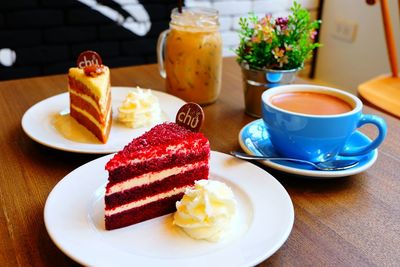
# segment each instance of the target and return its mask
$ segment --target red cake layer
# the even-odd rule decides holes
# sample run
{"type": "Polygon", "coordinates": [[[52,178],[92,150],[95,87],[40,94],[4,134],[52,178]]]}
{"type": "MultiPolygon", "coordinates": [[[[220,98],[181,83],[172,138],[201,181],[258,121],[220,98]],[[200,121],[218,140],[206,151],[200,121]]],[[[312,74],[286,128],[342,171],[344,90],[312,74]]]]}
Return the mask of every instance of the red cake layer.
{"type": "Polygon", "coordinates": [[[203,145],[209,142],[202,133],[198,133],[192,132],[174,123],[163,123],[154,127],[139,138],[135,139],[130,143],[121,151],[116,154],[106,165],[106,169],[110,171],[122,165],[126,165],[129,160],[144,157],[148,159],[156,156],[160,156],[166,153],[164,148],[170,145],[175,145],[184,143],[184,147],[181,149],[195,149],[192,147],[193,141],[200,140],[203,145]]]}
{"type": "Polygon", "coordinates": [[[105,226],[107,230],[115,229],[127,226],[134,224],[157,217],[168,214],[176,210],[175,203],[183,197],[183,193],[181,193],[171,197],[162,199],[158,201],[150,203],[146,205],[136,208],[120,213],[110,216],[105,216],[105,226]]]}
{"type": "MultiPolygon", "coordinates": [[[[108,210],[124,204],[146,198],[148,196],[152,196],[178,188],[185,186],[193,186],[195,180],[198,180],[198,177],[208,177],[209,173],[208,165],[200,168],[194,169],[190,171],[171,176],[160,181],[155,182],[150,184],[137,187],[119,193],[115,193],[108,196],[105,199],[106,210],[108,210]]],[[[108,184],[106,188],[109,188],[108,184]]]]}
{"type": "Polygon", "coordinates": [[[147,160],[147,161],[119,167],[109,172],[109,181],[110,185],[123,181],[130,178],[144,174],[150,172],[156,172],[173,167],[177,167],[196,162],[205,160],[209,158],[210,149],[205,143],[203,146],[189,153],[181,153],[168,155],[167,157],[161,158],[155,158],[147,160]]]}

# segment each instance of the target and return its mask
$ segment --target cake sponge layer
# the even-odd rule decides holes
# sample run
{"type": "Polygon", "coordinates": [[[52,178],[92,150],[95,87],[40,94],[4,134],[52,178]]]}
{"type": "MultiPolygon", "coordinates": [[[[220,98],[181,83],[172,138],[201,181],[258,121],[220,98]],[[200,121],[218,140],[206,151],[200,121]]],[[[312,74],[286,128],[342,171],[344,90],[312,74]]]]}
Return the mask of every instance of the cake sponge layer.
{"type": "Polygon", "coordinates": [[[193,186],[195,181],[197,177],[208,177],[209,171],[208,165],[202,165],[201,167],[185,172],[170,176],[158,181],[140,186],[134,187],[130,189],[125,190],[121,192],[108,195],[105,199],[106,210],[108,210],[133,201],[137,201],[145,198],[149,196],[153,196],[168,191],[185,186],[193,186]]]}
{"type": "MultiPolygon", "coordinates": [[[[178,167],[197,162],[207,160],[209,159],[209,147],[207,143],[197,149],[194,148],[190,150],[189,149],[185,150],[181,149],[172,154],[173,153],[167,154],[161,157],[152,157],[148,159],[142,159],[136,162],[134,161],[128,163],[128,165],[122,166],[109,171],[109,181],[110,185],[116,183],[138,176],[151,172],[158,172],[162,170],[174,167],[178,167]]],[[[165,149],[158,149],[159,153],[167,153],[165,149]]]]}
{"type": "Polygon", "coordinates": [[[170,197],[162,199],[158,201],[149,203],[149,204],[128,210],[124,212],[118,213],[112,216],[105,216],[105,226],[107,230],[115,229],[127,226],[148,220],[157,217],[171,213],[176,210],[175,203],[183,197],[184,193],[183,192],[170,197]]]}
{"type": "MultiPolygon", "coordinates": [[[[101,142],[106,143],[108,139],[109,133],[111,129],[111,122],[108,123],[105,127],[106,128],[99,128],[91,119],[86,116],[84,116],[81,112],[77,111],[74,107],[71,107],[70,112],[71,117],[75,119],[82,125],[95,135],[101,142]]],[[[112,117],[111,116],[111,111],[108,116],[112,117]]]]}

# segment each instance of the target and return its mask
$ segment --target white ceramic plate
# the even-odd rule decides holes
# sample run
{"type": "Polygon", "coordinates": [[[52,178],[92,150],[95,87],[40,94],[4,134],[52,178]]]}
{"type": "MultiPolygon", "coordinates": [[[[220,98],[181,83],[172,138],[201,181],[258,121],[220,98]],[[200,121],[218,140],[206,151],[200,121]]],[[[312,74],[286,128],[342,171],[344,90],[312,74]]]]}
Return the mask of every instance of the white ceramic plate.
{"type": "MultiPolygon", "coordinates": [[[[95,144],[76,142],[65,138],[53,125],[52,121],[55,115],[64,112],[68,112],[69,106],[69,94],[65,93],[54,96],[37,103],[26,111],[22,119],[22,125],[23,129],[28,136],[37,142],[46,146],[65,151],[83,153],[103,154],[116,152],[120,150],[134,138],[141,135],[152,127],[144,127],[135,129],[129,128],[118,122],[117,123],[118,108],[121,104],[130,90],[134,90],[134,88],[128,87],[112,87],[113,124],[110,132],[109,141],[105,144],[95,144]]],[[[169,94],[153,90],[153,94],[158,97],[160,104],[164,121],[175,121],[176,114],[180,107],[186,103],[182,100],[169,94]]]]}
{"type": "Polygon", "coordinates": [[[232,188],[238,203],[238,212],[234,224],[238,227],[226,238],[218,242],[211,242],[191,239],[180,229],[172,225],[172,214],[167,215],[123,228],[110,231],[104,230],[104,189],[107,179],[107,174],[103,167],[113,155],[108,155],[90,162],[71,172],[57,184],[48,197],[44,211],[44,219],[47,230],[54,243],[67,255],[79,263],[88,266],[177,266],[254,266],[270,256],[281,247],[290,234],[294,220],[294,209],[289,195],[276,179],[260,168],[245,161],[236,159],[228,155],[213,151],[211,154],[210,179],[222,181],[232,188]]]}

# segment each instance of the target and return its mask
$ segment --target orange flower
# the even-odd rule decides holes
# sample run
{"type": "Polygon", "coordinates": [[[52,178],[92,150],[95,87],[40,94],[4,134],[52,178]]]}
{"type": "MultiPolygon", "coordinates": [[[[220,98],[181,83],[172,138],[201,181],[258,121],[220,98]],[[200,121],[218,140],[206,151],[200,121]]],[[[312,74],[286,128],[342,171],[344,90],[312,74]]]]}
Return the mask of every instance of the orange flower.
{"type": "Polygon", "coordinates": [[[272,52],[275,58],[279,64],[279,67],[281,67],[285,64],[287,64],[289,60],[287,55],[285,55],[285,49],[282,49],[278,47],[277,47],[273,49],[272,52]]]}
{"type": "Polygon", "coordinates": [[[251,38],[251,42],[256,43],[260,43],[261,42],[261,38],[258,36],[254,36],[251,38]]]}
{"type": "Polygon", "coordinates": [[[285,49],[287,51],[292,51],[293,49],[293,45],[290,44],[289,46],[287,43],[284,43],[285,49]]]}
{"type": "Polygon", "coordinates": [[[283,67],[283,65],[288,63],[289,62],[288,55],[287,57],[286,55],[278,59],[277,60],[279,64],[279,67],[283,67]]]}
{"type": "Polygon", "coordinates": [[[272,51],[272,53],[276,59],[278,59],[284,56],[285,50],[283,49],[278,48],[280,47],[275,47],[272,51]]]}

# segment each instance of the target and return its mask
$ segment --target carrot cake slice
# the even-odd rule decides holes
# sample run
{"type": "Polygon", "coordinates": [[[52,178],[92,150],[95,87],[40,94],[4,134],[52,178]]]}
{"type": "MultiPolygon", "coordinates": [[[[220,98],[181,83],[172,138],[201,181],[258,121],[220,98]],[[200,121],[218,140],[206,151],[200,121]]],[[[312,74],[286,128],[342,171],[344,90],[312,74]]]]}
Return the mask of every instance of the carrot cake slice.
{"type": "Polygon", "coordinates": [[[107,142],[111,126],[112,115],[111,108],[110,72],[109,68],[104,65],[93,64],[85,66],[82,68],[74,67],[69,69],[68,76],[68,87],[70,99],[70,115],[90,131],[103,143],[107,142]]]}

